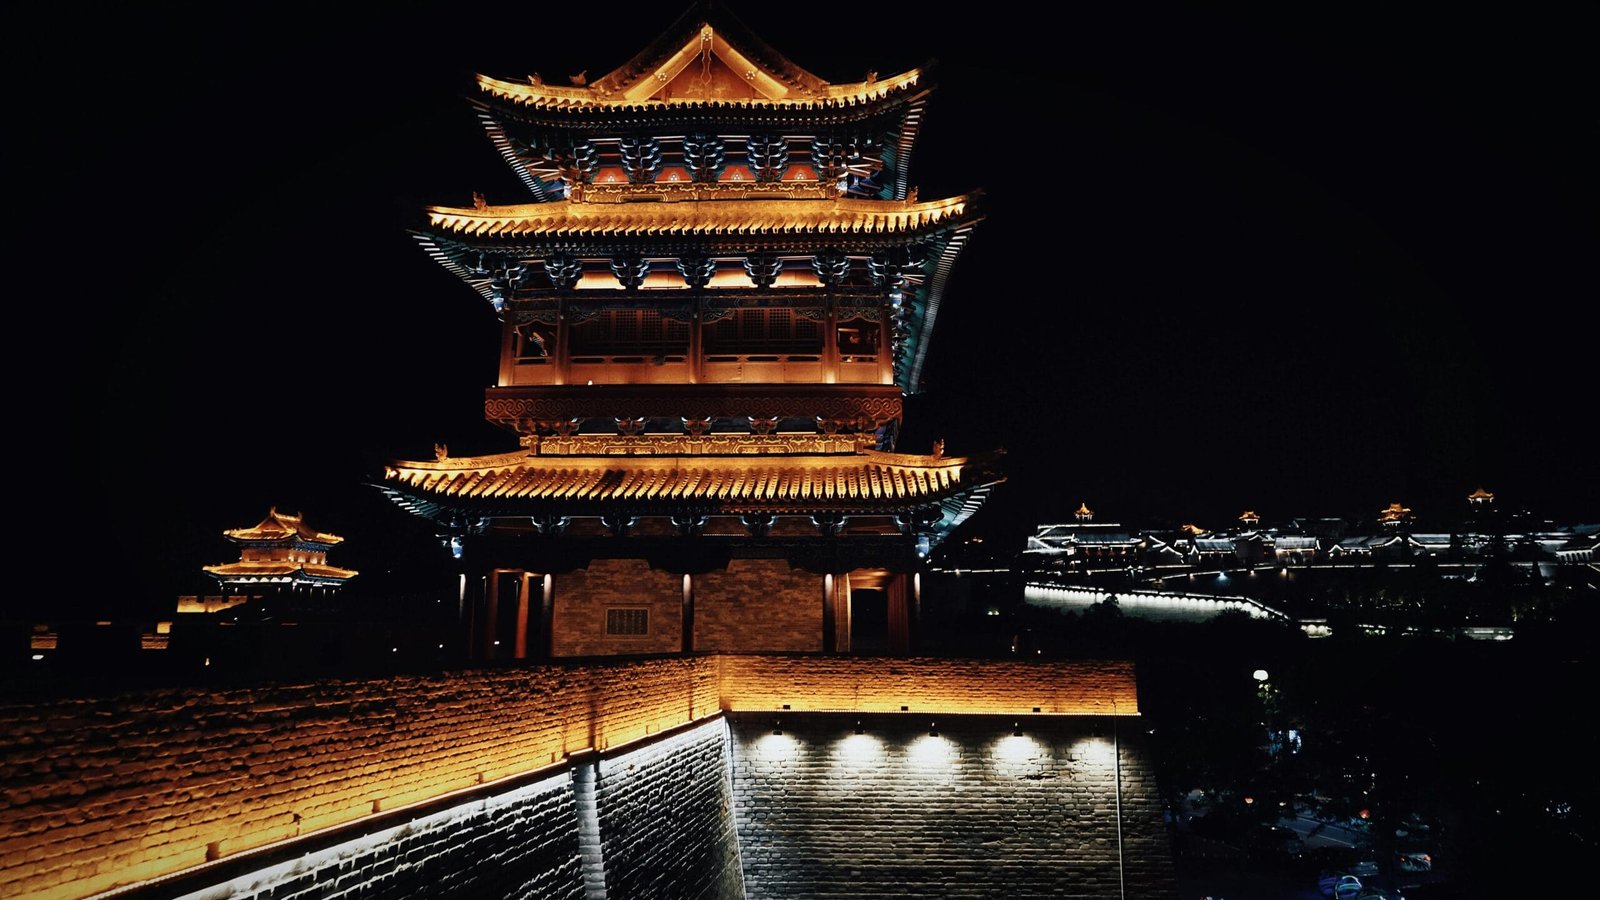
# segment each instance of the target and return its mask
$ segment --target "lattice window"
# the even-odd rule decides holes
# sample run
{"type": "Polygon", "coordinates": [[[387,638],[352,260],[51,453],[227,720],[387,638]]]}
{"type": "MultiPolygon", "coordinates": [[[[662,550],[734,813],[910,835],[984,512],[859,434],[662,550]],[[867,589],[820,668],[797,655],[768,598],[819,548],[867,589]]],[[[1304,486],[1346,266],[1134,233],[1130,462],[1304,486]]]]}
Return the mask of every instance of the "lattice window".
{"type": "Polygon", "coordinates": [[[647,355],[654,356],[687,354],[689,339],[689,324],[663,317],[660,312],[650,309],[605,311],[572,327],[571,352],[575,355],[647,355]]]}
{"type": "Polygon", "coordinates": [[[647,636],[649,632],[649,610],[645,608],[608,608],[606,612],[606,634],[612,636],[647,636]]]}
{"type": "Polygon", "coordinates": [[[741,309],[707,327],[706,336],[706,353],[713,354],[818,354],[822,351],[822,323],[796,316],[792,309],[741,309]]]}

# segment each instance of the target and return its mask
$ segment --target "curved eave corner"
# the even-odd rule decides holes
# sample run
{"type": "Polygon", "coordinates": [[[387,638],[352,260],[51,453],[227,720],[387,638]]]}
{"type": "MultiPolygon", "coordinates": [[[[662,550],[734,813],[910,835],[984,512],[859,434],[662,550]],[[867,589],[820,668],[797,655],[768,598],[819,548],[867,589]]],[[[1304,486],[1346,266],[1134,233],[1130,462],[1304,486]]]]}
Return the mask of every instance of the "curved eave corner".
{"type": "Polygon", "coordinates": [[[908,368],[905,380],[900,386],[908,394],[920,393],[923,368],[940,308],[943,294],[956,261],[969,239],[973,228],[983,219],[981,214],[970,219],[953,230],[934,263],[934,270],[929,280],[920,325],[915,334],[916,341],[911,364],[908,368]]]}
{"type": "Polygon", "coordinates": [[[492,287],[491,279],[485,276],[476,275],[458,262],[446,252],[433,235],[421,231],[411,230],[411,235],[432,259],[472,288],[489,303],[497,315],[501,315],[502,305],[492,287]]]}
{"type": "Polygon", "coordinates": [[[538,203],[565,198],[564,188],[558,184],[552,184],[534,174],[513,144],[502,123],[483,104],[476,104],[478,117],[491,141],[515,174],[530,191],[538,203]]]}
{"type": "Polygon", "coordinates": [[[972,486],[945,498],[939,503],[943,514],[935,527],[931,545],[936,546],[979,510],[987,500],[993,489],[1007,480],[1001,469],[1001,462],[1005,454],[1004,450],[998,450],[970,458],[964,475],[971,481],[972,486]]]}

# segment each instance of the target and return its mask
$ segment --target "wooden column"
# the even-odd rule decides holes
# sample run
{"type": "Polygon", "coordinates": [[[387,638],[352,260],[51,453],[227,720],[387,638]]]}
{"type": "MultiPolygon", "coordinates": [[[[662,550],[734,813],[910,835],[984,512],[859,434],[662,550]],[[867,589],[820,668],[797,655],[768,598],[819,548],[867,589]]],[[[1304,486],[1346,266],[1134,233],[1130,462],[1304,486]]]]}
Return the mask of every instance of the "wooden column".
{"type": "Polygon", "coordinates": [[[496,642],[498,630],[499,592],[500,570],[491,570],[487,577],[486,600],[482,640],[483,648],[483,659],[494,660],[497,656],[496,642]]]}
{"type": "Polygon", "coordinates": [[[828,653],[836,652],[837,638],[835,620],[834,597],[836,582],[840,576],[826,573],[823,577],[822,608],[822,646],[823,652],[828,653]]]}
{"type": "Polygon", "coordinates": [[[690,653],[694,651],[694,580],[692,574],[683,575],[682,625],[681,652],[690,653]]]}
{"type": "Polygon", "coordinates": [[[921,573],[917,572],[908,576],[910,587],[910,613],[909,620],[910,644],[911,652],[915,653],[919,651],[922,632],[921,611],[921,588],[922,584],[921,573]]]}
{"type": "Polygon", "coordinates": [[[846,653],[851,652],[851,596],[850,579],[847,573],[834,576],[833,607],[834,612],[833,619],[835,640],[834,645],[835,652],[846,653]]]}
{"type": "Polygon", "coordinates": [[[907,575],[902,573],[891,576],[885,588],[887,607],[887,628],[888,648],[891,654],[906,656],[910,651],[910,604],[907,575]]]}
{"type": "Polygon", "coordinates": [[[498,377],[499,386],[508,386],[514,384],[514,374],[516,341],[514,336],[516,328],[511,317],[508,313],[503,324],[502,335],[502,344],[498,377]]]}
{"type": "Polygon", "coordinates": [[[462,572],[459,583],[458,608],[460,621],[463,628],[465,658],[470,661],[478,659],[481,651],[481,640],[477,631],[481,615],[480,609],[481,580],[462,572]]]}
{"type": "Polygon", "coordinates": [[[569,341],[570,337],[570,329],[568,321],[568,300],[562,297],[558,302],[558,313],[555,338],[555,350],[551,362],[557,369],[556,384],[571,384],[569,341]]]}
{"type": "Polygon", "coordinates": [[[528,648],[528,629],[530,617],[529,610],[530,573],[522,571],[518,580],[516,624],[515,625],[514,658],[520,660],[527,658],[528,648]]]}
{"type": "Polygon", "coordinates": [[[892,311],[894,307],[886,305],[881,307],[882,311],[878,325],[880,331],[878,361],[880,384],[895,384],[894,370],[893,317],[892,311]]]}
{"type": "Polygon", "coordinates": [[[541,659],[550,659],[553,654],[553,593],[554,583],[552,574],[545,574],[542,578],[542,595],[540,617],[541,635],[539,645],[541,659]]]}
{"type": "Polygon", "coordinates": [[[832,296],[827,299],[827,305],[824,323],[823,370],[823,383],[832,384],[839,382],[840,362],[838,326],[836,310],[832,296]]]}
{"type": "Polygon", "coordinates": [[[703,300],[698,296],[694,302],[694,310],[691,316],[688,353],[689,357],[689,383],[697,384],[702,382],[704,369],[703,336],[702,332],[703,328],[702,316],[703,300]]]}

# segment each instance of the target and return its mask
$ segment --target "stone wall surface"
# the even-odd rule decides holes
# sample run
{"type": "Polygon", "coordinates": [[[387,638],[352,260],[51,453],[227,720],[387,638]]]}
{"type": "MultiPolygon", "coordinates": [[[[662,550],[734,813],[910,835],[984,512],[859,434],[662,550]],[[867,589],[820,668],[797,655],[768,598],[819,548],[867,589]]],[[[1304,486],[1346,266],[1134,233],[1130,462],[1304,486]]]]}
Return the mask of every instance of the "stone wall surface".
{"type": "Polygon", "coordinates": [[[180,870],[231,854],[559,763],[570,752],[626,744],[719,711],[717,659],[704,657],[615,661],[218,689],[188,688],[0,706],[0,896],[79,896],[180,870]]]}
{"type": "Polygon", "coordinates": [[[596,559],[585,569],[553,577],[551,655],[560,657],[665,653],[681,651],[683,640],[683,576],[651,569],[646,561],[633,559],[596,559]],[[612,635],[607,633],[607,611],[611,609],[646,610],[648,617],[647,633],[637,635],[612,635]]]}
{"type": "Polygon", "coordinates": [[[413,900],[424,897],[446,900],[483,900],[487,898],[538,898],[542,900],[584,900],[574,807],[569,777],[564,773],[535,784],[451,808],[300,856],[181,896],[178,900],[355,900],[413,900]]]}
{"type": "MultiPolygon", "coordinates": [[[[380,817],[463,790],[486,791],[497,781],[557,771],[574,754],[618,751],[723,711],[858,712],[1032,715],[1044,720],[1136,711],[1133,670],[1129,663],[991,661],[803,655],[599,659],[355,680],[160,690],[86,697],[0,702],[0,896],[75,898],[228,859],[249,850],[380,817]]],[[[699,808],[716,796],[705,764],[676,770],[699,808]]],[[[640,800],[647,793],[618,793],[609,801],[614,840],[624,796],[637,808],[672,809],[640,800]]],[[[707,839],[724,863],[732,858],[728,842],[707,839]]]]}
{"type": "Polygon", "coordinates": [[[1173,898],[1177,893],[1158,793],[1149,764],[1139,750],[1137,720],[1124,720],[1116,736],[1109,719],[886,716],[733,714],[733,778],[737,825],[749,898],[1081,898],[1173,898]]]}
{"type": "Polygon", "coordinates": [[[733,823],[729,768],[731,754],[726,723],[720,720],[626,754],[600,761],[597,783],[598,808],[607,894],[613,900],[693,900],[744,897],[739,852],[733,823]]]}
{"type": "Polygon", "coordinates": [[[827,656],[802,657],[731,655],[723,657],[722,681],[726,707],[735,710],[790,709],[797,711],[923,712],[928,711],[1022,714],[1137,714],[1138,708],[1135,673],[1131,661],[1101,661],[1019,662],[1002,660],[827,656]]]}
{"type": "Polygon", "coordinates": [[[823,576],[791,568],[785,560],[733,559],[725,570],[693,576],[695,600],[694,621],[694,649],[698,651],[730,651],[753,652],[778,651],[821,651],[822,643],[823,576]]]}

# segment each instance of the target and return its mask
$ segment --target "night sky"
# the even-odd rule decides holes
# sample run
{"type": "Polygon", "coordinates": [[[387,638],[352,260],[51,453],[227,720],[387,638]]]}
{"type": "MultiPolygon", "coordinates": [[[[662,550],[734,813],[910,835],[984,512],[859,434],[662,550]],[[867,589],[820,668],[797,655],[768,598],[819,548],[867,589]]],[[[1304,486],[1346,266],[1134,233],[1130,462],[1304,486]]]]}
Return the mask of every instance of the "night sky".
{"type": "MultiPolygon", "coordinates": [[[[955,269],[899,449],[919,453],[941,437],[952,455],[1006,449],[1010,477],[965,531],[1011,541],[1087,501],[1108,521],[1226,526],[1246,507],[1273,518],[1372,514],[1394,500],[1440,522],[1478,485],[1556,521],[1600,520],[1600,481],[1595,475],[1597,194],[1592,31],[1570,5],[1401,9],[1391,4],[1097,4],[1037,15],[1035,4],[975,4],[961,21],[895,3],[860,13],[828,5],[730,3],[747,24],[799,64],[834,82],[938,61],[936,90],[911,168],[923,200],[982,188],[988,215],[955,269]]],[[[12,309],[46,324],[13,330],[14,451],[23,461],[13,532],[36,531],[32,553],[59,559],[67,595],[41,598],[53,611],[158,611],[195,587],[200,565],[236,559],[221,530],[256,523],[273,503],[347,539],[330,561],[372,572],[422,573],[443,559],[426,530],[371,488],[387,458],[429,458],[435,440],[461,455],[514,448],[514,438],[482,422],[482,389],[495,379],[498,326],[486,302],[423,254],[406,232],[427,204],[520,203],[527,195],[468,107],[475,71],[508,78],[606,73],[663,30],[682,7],[427,3],[400,13],[369,3],[370,17],[303,3],[207,12],[126,6],[48,28],[11,28],[8,169],[23,249],[13,255],[12,309]],[[52,353],[31,346],[35,330],[60,338],[52,353]]]]}

